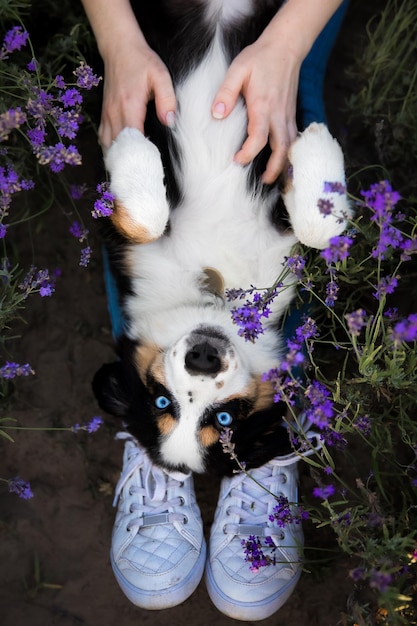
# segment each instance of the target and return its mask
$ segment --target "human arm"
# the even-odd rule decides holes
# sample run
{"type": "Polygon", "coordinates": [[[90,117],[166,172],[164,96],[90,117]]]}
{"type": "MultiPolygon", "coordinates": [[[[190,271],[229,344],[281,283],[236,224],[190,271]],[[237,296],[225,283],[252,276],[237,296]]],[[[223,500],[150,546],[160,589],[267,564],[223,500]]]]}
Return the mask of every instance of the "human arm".
{"type": "Polygon", "coordinates": [[[245,98],[248,114],[247,138],[242,147],[235,156],[236,162],[246,166],[269,141],[272,152],[262,179],[267,183],[273,183],[285,165],[289,145],[294,141],[297,134],[296,119],[296,108],[299,74],[302,62],[307,55],[317,37],[333,14],[341,4],[343,0],[288,0],[276,14],[258,39],[239,54],[231,65],[213,103],[212,113],[215,118],[222,119],[232,111],[240,94],[245,98]]]}
{"type": "Polygon", "coordinates": [[[99,129],[99,140],[105,151],[124,127],[133,127],[143,131],[148,101],[154,98],[157,114],[161,123],[169,125],[173,123],[176,109],[176,99],[170,75],[166,67],[159,57],[147,44],[128,0],[81,0],[92,28],[105,69],[102,111],[99,129]]]}

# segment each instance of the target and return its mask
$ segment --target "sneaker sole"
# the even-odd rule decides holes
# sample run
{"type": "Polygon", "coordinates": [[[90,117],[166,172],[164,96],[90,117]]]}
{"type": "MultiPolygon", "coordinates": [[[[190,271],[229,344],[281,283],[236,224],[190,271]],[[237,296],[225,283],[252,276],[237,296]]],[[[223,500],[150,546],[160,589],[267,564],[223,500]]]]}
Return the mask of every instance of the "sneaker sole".
{"type": "Polygon", "coordinates": [[[206,546],[203,544],[201,553],[193,568],[186,577],[177,584],[166,589],[160,589],[153,591],[142,590],[131,583],[123,576],[114,561],[112,553],[110,551],[110,560],[114,575],[121,589],[128,599],[135,605],[142,608],[150,610],[159,610],[176,606],[182,603],[195,591],[203,576],[206,557],[206,546]]]}
{"type": "MultiPolygon", "coordinates": [[[[223,593],[214,580],[209,561],[206,566],[205,584],[211,600],[218,610],[227,616],[237,620],[246,621],[255,621],[262,620],[271,616],[282,607],[291,595],[298,582],[301,574],[301,570],[272,596],[269,597],[262,601],[254,602],[240,602],[232,599],[223,593]]],[[[248,585],[248,596],[250,593],[250,585],[248,585]]]]}

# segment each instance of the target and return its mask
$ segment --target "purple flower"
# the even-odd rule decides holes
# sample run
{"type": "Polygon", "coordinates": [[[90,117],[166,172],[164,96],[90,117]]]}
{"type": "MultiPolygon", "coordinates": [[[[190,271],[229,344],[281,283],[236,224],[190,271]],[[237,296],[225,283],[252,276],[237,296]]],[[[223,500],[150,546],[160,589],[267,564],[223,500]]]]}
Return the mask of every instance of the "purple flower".
{"type": "Polygon", "coordinates": [[[329,484],[329,485],[321,487],[315,487],[313,490],[313,495],[316,497],[326,500],[335,493],[335,488],[333,484],[329,484]]]}
{"type": "Polygon", "coordinates": [[[355,311],[344,316],[347,321],[349,331],[352,336],[359,336],[361,330],[366,324],[366,319],[367,315],[365,310],[359,309],[355,311]]]}
{"type": "Polygon", "coordinates": [[[100,217],[108,217],[113,213],[115,196],[108,190],[108,183],[104,182],[99,184],[96,189],[100,196],[94,203],[94,209],[92,212],[92,216],[96,219],[100,217]]]}
{"type": "Polygon", "coordinates": [[[96,416],[92,418],[92,420],[87,424],[86,424],[85,428],[88,433],[92,433],[97,431],[103,423],[103,419],[99,416],[96,416]]]}
{"type": "Polygon", "coordinates": [[[315,320],[310,317],[308,317],[302,326],[298,327],[296,330],[296,335],[297,339],[301,342],[308,339],[317,338],[319,334],[315,320]]]}
{"type": "Polygon", "coordinates": [[[103,421],[101,417],[97,416],[94,416],[88,423],[84,424],[76,424],[72,427],[72,431],[77,433],[81,430],[83,430],[89,433],[91,433],[96,432],[103,423],[103,421]]]}
{"type": "Polygon", "coordinates": [[[339,286],[338,286],[337,282],[333,279],[327,283],[326,288],[326,297],[325,302],[326,306],[331,307],[333,307],[338,297],[339,286]]]}
{"type": "Polygon", "coordinates": [[[309,515],[307,511],[305,511],[299,506],[290,505],[288,498],[281,496],[276,497],[277,503],[274,507],[272,512],[269,516],[269,520],[276,523],[281,528],[283,528],[290,523],[300,524],[303,520],[308,519],[309,515]]]}
{"type": "Polygon", "coordinates": [[[0,223],[0,239],[3,239],[6,235],[7,228],[7,224],[0,223]]]}
{"type": "Polygon", "coordinates": [[[325,216],[330,215],[332,212],[333,207],[334,209],[334,204],[330,199],[320,198],[318,199],[317,205],[319,209],[320,213],[321,213],[325,216]]]}
{"type": "Polygon", "coordinates": [[[393,580],[393,574],[387,572],[383,572],[380,570],[372,569],[370,576],[370,580],[369,584],[371,588],[373,588],[382,593],[385,592],[393,580]]]}
{"type": "Polygon", "coordinates": [[[302,278],[303,270],[305,266],[306,261],[301,254],[297,254],[291,257],[286,257],[284,262],[287,266],[289,270],[299,278],[302,278]]]}
{"type": "Polygon", "coordinates": [[[8,481],[8,488],[9,492],[17,494],[20,498],[25,499],[29,499],[33,497],[33,493],[31,489],[30,484],[17,476],[17,477],[13,478],[8,481]]]}
{"type": "Polygon", "coordinates": [[[70,193],[71,197],[75,200],[78,200],[82,198],[87,188],[85,184],[71,184],[70,187],[70,193]]]}
{"type": "Polygon", "coordinates": [[[16,50],[19,50],[26,45],[29,35],[27,31],[23,30],[21,26],[14,26],[6,33],[0,53],[0,59],[4,60],[8,58],[8,54],[16,50]]]}
{"type": "Polygon", "coordinates": [[[87,246],[87,247],[81,250],[81,253],[79,265],[83,267],[87,267],[90,261],[92,250],[90,246],[87,246]]]}
{"type": "Polygon", "coordinates": [[[78,87],[83,88],[90,91],[92,87],[97,87],[102,77],[97,77],[89,66],[81,62],[79,67],[73,72],[77,79],[77,83],[78,87]]]}
{"type": "Polygon", "coordinates": [[[372,295],[378,300],[387,294],[392,294],[395,290],[398,285],[398,281],[397,277],[383,277],[380,281],[376,287],[376,291],[372,295]]]}
{"type": "Polygon", "coordinates": [[[417,340],[417,313],[410,314],[407,318],[396,323],[392,331],[392,338],[397,345],[403,341],[410,342],[417,340]]]}
{"type": "Polygon", "coordinates": [[[357,417],[354,423],[354,427],[366,437],[368,437],[371,431],[371,421],[368,415],[363,415],[365,416],[361,416],[357,417]]]}
{"type": "Polygon", "coordinates": [[[323,191],[327,193],[336,193],[340,195],[344,195],[346,192],[346,186],[344,183],[338,182],[325,182],[323,191]]]}
{"type": "Polygon", "coordinates": [[[38,127],[33,128],[27,131],[27,136],[33,148],[37,148],[41,146],[45,143],[46,135],[47,135],[46,131],[38,127]]]}
{"type": "Polygon", "coordinates": [[[35,373],[29,364],[20,365],[14,362],[6,362],[4,366],[0,367],[0,378],[7,379],[7,380],[12,379],[18,376],[28,376],[35,373]]]}
{"type": "Polygon", "coordinates": [[[26,122],[26,114],[22,111],[20,107],[11,108],[4,112],[0,114],[0,142],[6,141],[8,137],[11,130],[18,128],[26,122]]]}
{"type": "Polygon", "coordinates": [[[82,96],[78,90],[74,88],[65,90],[60,96],[59,99],[66,108],[70,107],[74,107],[76,105],[81,105],[83,101],[82,96]]]}
{"type": "Polygon", "coordinates": [[[29,63],[28,62],[26,68],[27,66],[28,71],[33,72],[34,72],[38,69],[38,65],[37,60],[33,58],[29,63]]]}
{"type": "Polygon", "coordinates": [[[241,544],[244,547],[245,561],[250,563],[250,570],[256,574],[260,568],[276,564],[276,557],[264,553],[263,548],[266,547],[274,551],[276,547],[271,537],[266,537],[264,540],[264,545],[263,547],[260,538],[254,535],[249,535],[247,540],[242,539],[241,544]]]}
{"type": "Polygon", "coordinates": [[[329,247],[322,251],[320,255],[326,260],[327,264],[335,263],[342,260],[346,259],[349,255],[349,249],[353,242],[353,239],[347,236],[337,236],[330,239],[329,243],[329,247]]]}
{"type": "Polygon", "coordinates": [[[84,228],[78,221],[74,221],[71,225],[69,229],[70,234],[72,235],[81,242],[86,239],[87,236],[89,232],[88,229],[84,228]]]}
{"type": "Polygon", "coordinates": [[[321,429],[326,428],[329,424],[334,415],[333,406],[333,401],[329,399],[330,393],[327,388],[318,381],[314,380],[307,388],[305,392],[305,397],[308,402],[305,411],[307,418],[321,429]]]}
{"type": "Polygon", "coordinates": [[[233,322],[240,327],[237,335],[244,337],[246,341],[255,341],[259,335],[264,333],[261,318],[263,317],[267,318],[270,313],[270,309],[266,308],[260,311],[257,305],[248,302],[242,307],[232,309],[231,313],[233,322]]]}

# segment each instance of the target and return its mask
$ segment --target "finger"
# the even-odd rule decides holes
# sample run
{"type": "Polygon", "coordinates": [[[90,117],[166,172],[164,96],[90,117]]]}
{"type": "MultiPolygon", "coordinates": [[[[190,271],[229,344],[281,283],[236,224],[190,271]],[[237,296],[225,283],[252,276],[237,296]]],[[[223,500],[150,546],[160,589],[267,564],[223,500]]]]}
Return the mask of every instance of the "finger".
{"type": "Polygon", "coordinates": [[[158,117],[162,124],[169,126],[173,126],[175,122],[175,116],[177,107],[176,98],[171,78],[168,72],[164,72],[155,83],[153,89],[156,110],[158,117]]]}
{"type": "Polygon", "coordinates": [[[269,130],[268,117],[263,113],[257,113],[256,118],[254,113],[251,114],[248,108],[249,121],[248,126],[248,136],[241,148],[235,155],[234,161],[242,165],[246,165],[255,158],[260,151],[265,147],[268,142],[269,130]]]}
{"type": "Polygon", "coordinates": [[[261,180],[266,184],[273,184],[286,165],[288,158],[288,151],[290,146],[297,136],[297,128],[294,120],[292,120],[285,126],[281,126],[281,129],[274,128],[271,132],[270,139],[271,155],[269,159],[264,173],[261,180]]]}
{"type": "Polygon", "coordinates": [[[232,64],[229,69],[224,80],[215,97],[211,108],[212,116],[216,119],[222,119],[228,116],[235,106],[243,87],[244,79],[244,75],[237,64],[232,64]]]}

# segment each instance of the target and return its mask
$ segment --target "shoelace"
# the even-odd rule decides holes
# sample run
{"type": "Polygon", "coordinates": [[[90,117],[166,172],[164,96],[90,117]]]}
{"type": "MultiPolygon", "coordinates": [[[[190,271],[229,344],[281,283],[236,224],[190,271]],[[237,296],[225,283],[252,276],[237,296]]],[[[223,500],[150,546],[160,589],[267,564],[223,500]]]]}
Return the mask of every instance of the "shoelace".
{"type": "MultiPolygon", "coordinates": [[[[272,485],[284,485],[287,481],[287,477],[284,471],[280,473],[274,473],[274,468],[283,468],[296,464],[302,456],[309,456],[322,446],[318,435],[315,431],[307,431],[304,436],[311,442],[312,447],[304,452],[292,453],[272,460],[265,465],[250,471],[250,476],[244,473],[239,473],[231,479],[228,492],[224,496],[225,500],[229,497],[239,500],[239,504],[233,504],[226,507],[226,514],[230,515],[234,514],[240,517],[240,523],[227,523],[223,528],[225,534],[241,535],[246,536],[250,535],[263,536],[278,535],[282,534],[267,524],[268,508],[271,502],[272,485]]],[[[273,493],[275,497],[281,493],[273,493]]]]}
{"type": "Polygon", "coordinates": [[[187,515],[171,512],[174,507],[184,505],[184,500],[180,495],[167,500],[167,492],[169,488],[181,486],[187,476],[179,472],[168,472],[153,464],[147,456],[144,450],[137,446],[136,442],[128,433],[122,432],[116,435],[117,439],[129,439],[133,444],[116,487],[113,507],[116,505],[122,491],[135,472],[140,472],[140,485],[129,485],[129,496],[135,496],[135,501],[130,504],[130,512],[136,512],[137,516],[129,522],[128,529],[176,522],[187,523],[187,515]]]}

